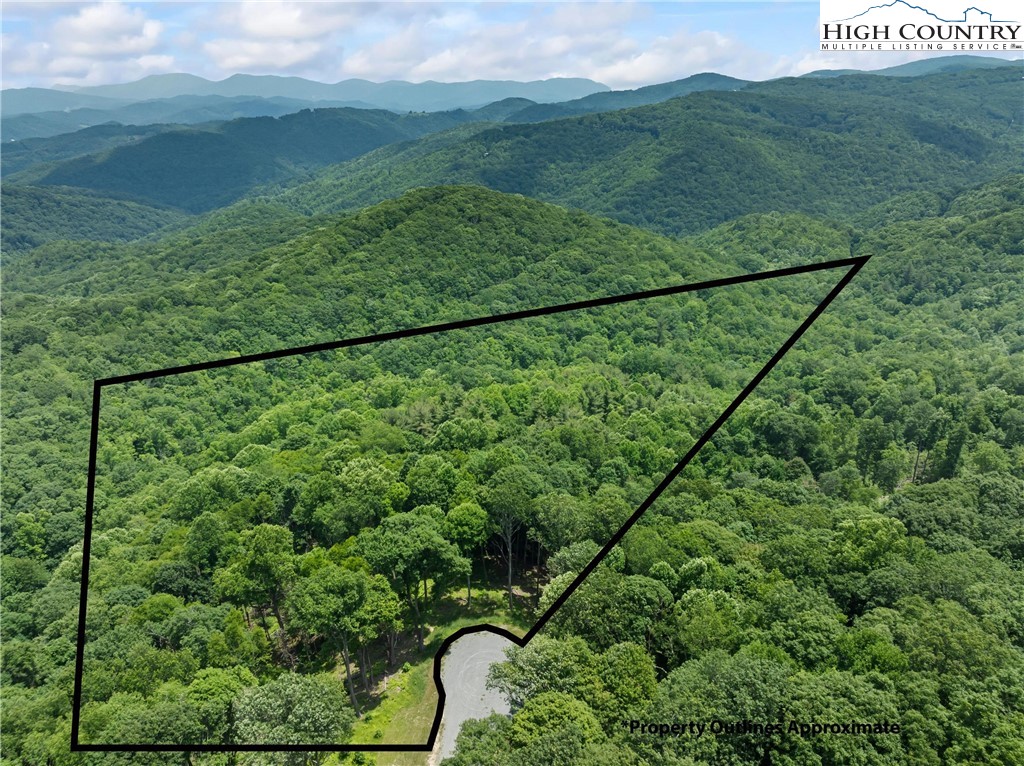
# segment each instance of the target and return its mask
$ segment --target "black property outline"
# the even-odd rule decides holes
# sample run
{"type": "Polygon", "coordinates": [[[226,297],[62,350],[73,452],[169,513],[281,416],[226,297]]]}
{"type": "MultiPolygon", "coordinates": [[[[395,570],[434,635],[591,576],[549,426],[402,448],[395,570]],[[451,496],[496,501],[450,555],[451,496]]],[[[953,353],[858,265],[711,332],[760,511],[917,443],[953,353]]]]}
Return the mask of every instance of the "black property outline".
{"type": "Polygon", "coordinates": [[[868,255],[711,280],[695,283],[444,323],[372,335],[94,380],[81,586],[72,712],[71,751],[97,752],[429,752],[433,750],[440,728],[446,697],[441,677],[442,658],[456,640],[472,633],[489,632],[503,637],[522,648],[532,639],[715,434],[727,420],[858,273],[869,259],[868,255]],[[379,342],[630,302],[850,266],[847,272],[694,444],[682,458],[522,638],[499,627],[483,624],[460,629],[443,641],[434,658],[433,677],[439,700],[428,740],[425,744],[388,745],[384,744],[204,744],[186,745],[164,744],[92,744],[79,742],[89,572],[101,397],[103,386],[147,380],[174,375],[362,345],[379,342]]]}

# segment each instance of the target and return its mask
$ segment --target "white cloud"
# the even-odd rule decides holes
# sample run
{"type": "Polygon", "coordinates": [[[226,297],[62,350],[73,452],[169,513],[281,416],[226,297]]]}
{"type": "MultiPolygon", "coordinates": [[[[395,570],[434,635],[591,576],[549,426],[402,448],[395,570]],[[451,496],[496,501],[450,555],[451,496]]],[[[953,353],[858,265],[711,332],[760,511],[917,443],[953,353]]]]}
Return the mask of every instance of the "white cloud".
{"type": "Polygon", "coordinates": [[[6,21],[45,20],[52,18],[55,10],[59,8],[61,12],[66,13],[95,4],[95,0],[91,2],[73,2],[59,3],[41,2],[37,0],[5,0],[2,4],[2,14],[6,21]]]}
{"type": "Polygon", "coordinates": [[[296,3],[292,2],[247,0],[243,2],[225,3],[219,15],[219,26],[231,30],[241,39],[302,41],[321,38],[335,32],[349,28],[357,24],[362,16],[375,10],[371,4],[338,3],[334,2],[318,3],[296,3]]]}
{"type": "Polygon", "coordinates": [[[487,23],[465,8],[435,9],[432,18],[413,21],[369,44],[354,47],[342,66],[346,74],[374,79],[400,78],[418,81],[429,79],[447,81],[474,79],[541,79],[554,76],[590,76],[588,70],[598,64],[611,62],[635,48],[635,43],[623,38],[621,24],[638,16],[633,7],[593,5],[590,18],[579,6],[525,8],[508,20],[487,23]]]}
{"type": "Polygon", "coordinates": [[[17,87],[37,81],[40,76],[45,76],[48,84],[55,83],[81,85],[94,85],[126,80],[138,79],[150,74],[176,71],[175,58],[166,54],[149,54],[122,60],[118,59],[102,59],[63,53],[55,50],[48,43],[34,43],[24,44],[20,41],[10,40],[6,35],[3,44],[5,51],[4,87],[17,87]],[[25,81],[21,78],[32,78],[25,81]]]}
{"type": "Polygon", "coordinates": [[[735,5],[605,2],[598,3],[290,2],[279,0],[232,2],[102,2],[76,3],[23,2],[4,2],[4,86],[123,82],[151,72],[185,70],[217,80],[237,72],[286,72],[328,82],[352,76],[376,80],[542,79],[555,76],[589,77],[615,88],[631,88],[711,70],[757,81],[822,68],[877,68],[920,58],[927,54],[908,52],[877,57],[860,54],[829,54],[815,50],[816,5],[805,3],[806,14],[793,4],[777,4],[774,10],[735,5]],[[776,48],[770,52],[757,50],[762,35],[776,48]]]}
{"type": "Polygon", "coordinates": [[[5,3],[3,7],[5,34],[3,40],[3,74],[5,87],[19,87],[28,85],[49,86],[55,84],[89,85],[137,79],[144,75],[175,70],[175,56],[163,46],[165,24],[148,16],[142,9],[117,2],[67,3],[5,3]]]}
{"type": "Polygon", "coordinates": [[[455,19],[443,14],[429,23],[412,23],[368,45],[355,47],[342,65],[345,74],[377,80],[391,78],[451,81],[474,79],[542,79],[555,76],[589,77],[615,88],[628,88],[685,77],[696,72],[727,69],[739,76],[767,76],[765,70],[774,68],[777,58],[750,51],[745,45],[718,32],[678,30],[646,40],[642,29],[634,29],[633,24],[645,21],[650,10],[627,4],[568,4],[533,8],[515,18],[499,23],[467,25],[464,10],[455,19]]]}
{"type": "Polygon", "coordinates": [[[554,76],[592,77],[614,87],[629,87],[681,77],[722,64],[735,68],[740,45],[715,32],[676,32],[677,18],[667,22],[664,31],[650,22],[659,18],[652,8],[633,3],[368,3],[255,1],[218,3],[153,3],[141,8],[118,2],[51,7],[48,30],[37,18],[36,47],[31,49],[27,39],[9,51],[4,72],[26,76],[58,73],[64,81],[96,77],[105,68],[89,65],[89,60],[122,60],[124,73],[112,77],[119,82],[168,58],[141,60],[143,56],[167,56],[208,77],[219,78],[238,72],[287,72],[329,81],[350,75],[378,80],[542,79],[554,76]],[[662,35],[652,40],[652,28],[662,35]]]}
{"type": "Polygon", "coordinates": [[[409,69],[409,75],[416,80],[431,79],[445,81],[515,77],[523,79],[533,79],[538,72],[545,71],[549,61],[540,56],[536,48],[536,36],[527,21],[495,25],[480,30],[440,48],[429,44],[422,46],[426,54],[409,69]]]}
{"type": "Polygon", "coordinates": [[[144,55],[158,46],[164,26],[161,22],[148,18],[140,8],[129,8],[121,3],[107,2],[82,8],[76,15],[59,18],[52,26],[54,48],[65,54],[104,59],[130,55],[144,55]]]}
{"type": "Polygon", "coordinates": [[[629,23],[642,18],[648,18],[651,13],[651,8],[635,3],[574,3],[557,4],[545,18],[545,25],[553,29],[569,32],[591,31],[595,29],[621,29],[629,23]]]}
{"type": "Polygon", "coordinates": [[[426,45],[421,29],[414,25],[409,26],[388,35],[385,39],[356,51],[345,59],[343,69],[346,75],[378,80],[392,79],[407,76],[410,68],[416,65],[426,54],[426,45]]]}
{"type": "Polygon", "coordinates": [[[614,87],[633,88],[652,83],[676,80],[699,72],[714,71],[741,77],[754,76],[761,80],[766,76],[765,69],[771,67],[772,58],[756,53],[738,42],[716,31],[700,31],[693,34],[687,30],[681,30],[670,36],[657,37],[645,46],[636,45],[633,51],[619,57],[614,61],[595,68],[593,77],[614,87]]]}
{"type": "Polygon", "coordinates": [[[325,45],[321,42],[310,40],[267,40],[217,39],[204,44],[203,49],[210,57],[219,69],[227,73],[242,72],[260,72],[270,70],[289,70],[302,65],[308,65],[324,53],[325,45]]]}
{"type": "MultiPolygon", "coordinates": [[[[416,62],[410,56],[411,39],[402,33],[408,26],[421,30],[441,19],[453,19],[458,27],[476,16],[460,7],[453,13],[447,11],[444,3],[389,3],[289,2],[252,0],[227,4],[219,13],[201,22],[207,38],[200,47],[210,63],[224,76],[237,72],[270,72],[281,70],[325,81],[333,81],[341,77],[355,75],[378,80],[387,79],[389,71],[399,72],[398,76],[407,76],[409,66],[416,62]],[[351,46],[358,51],[350,67],[342,66],[342,53],[351,46]]],[[[413,52],[423,50],[418,42],[413,52]]]]}

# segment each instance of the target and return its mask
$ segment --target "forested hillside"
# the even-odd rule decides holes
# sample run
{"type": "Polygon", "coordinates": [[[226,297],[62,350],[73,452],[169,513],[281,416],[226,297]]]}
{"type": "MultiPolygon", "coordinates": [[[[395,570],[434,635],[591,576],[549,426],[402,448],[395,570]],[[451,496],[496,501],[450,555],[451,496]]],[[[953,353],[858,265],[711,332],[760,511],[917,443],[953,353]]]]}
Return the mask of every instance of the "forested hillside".
{"type": "Polygon", "coordinates": [[[721,91],[732,91],[739,90],[748,85],[748,81],[711,73],[703,73],[673,82],[642,87],[634,90],[612,91],[592,94],[576,100],[552,104],[534,104],[515,112],[506,119],[510,122],[538,122],[578,115],[610,111],[658,103],[691,93],[710,90],[721,91]]]}
{"type": "Polygon", "coordinates": [[[51,170],[31,174],[31,181],[44,185],[76,186],[124,196],[144,202],[169,205],[191,212],[205,211],[233,202],[255,186],[294,177],[298,172],[347,160],[383,145],[448,128],[470,120],[470,114],[462,111],[400,116],[383,110],[347,109],[319,109],[302,111],[277,118],[246,118],[215,125],[208,129],[196,128],[160,133],[108,151],[63,162],[51,170]]]}
{"type": "MultiPolygon", "coordinates": [[[[96,268],[90,282],[70,275],[64,289],[52,283],[46,288],[51,298],[35,295],[29,279],[4,304],[16,319],[5,323],[7,394],[7,434],[14,444],[50,444],[46,455],[5,454],[8,539],[25,543],[10,550],[7,572],[22,572],[5,607],[19,615],[25,642],[12,644],[35,671],[20,679],[37,695],[65,695],[68,689],[45,683],[53,671],[33,647],[43,648],[74,624],[73,610],[60,606],[69,622],[53,623],[53,613],[35,615],[33,604],[50,603],[35,591],[44,579],[56,605],[74,596],[74,583],[48,576],[79,545],[89,379],[139,369],[416,324],[443,318],[559,301],[595,293],[621,292],[673,283],[701,276],[768,265],[760,258],[744,265],[716,264],[700,250],[528,201],[472,189],[426,190],[355,216],[328,222],[310,234],[275,245],[276,229],[266,230],[264,248],[238,240],[236,232],[213,232],[193,245],[193,253],[233,243],[247,250],[206,276],[182,269],[193,256],[169,244],[162,256],[138,246],[120,248],[125,257],[103,259],[120,269],[96,268]],[[452,299],[442,308],[433,297],[445,291],[452,299]],[[147,276],[149,287],[140,290],[140,274],[147,276]],[[298,305],[307,305],[307,315],[295,312],[298,305]],[[282,294],[273,284],[289,285],[282,294]]],[[[521,359],[544,363],[552,344],[516,334],[521,359]]],[[[849,248],[840,233],[821,250],[821,257],[844,256],[849,248]]],[[[45,722],[31,717],[11,746],[20,751],[29,732],[45,722]]],[[[416,375],[407,383],[393,379],[394,405],[401,404],[403,388],[421,385],[416,375]]],[[[539,406],[526,388],[518,394],[524,416],[539,406]]],[[[589,352],[586,365],[606,365],[599,346],[589,352]]],[[[732,366],[717,373],[723,382],[738,374],[732,366]]],[[[427,399],[424,403],[431,419],[443,416],[427,399]]],[[[380,436],[396,429],[385,420],[379,424],[380,436]]],[[[546,406],[563,409],[554,390],[546,406]]],[[[472,365],[459,365],[460,376],[476,374],[472,365]]],[[[8,719],[7,734],[20,731],[15,719],[8,719]]],[[[145,588],[154,589],[148,575],[140,575],[145,588]]],[[[74,255],[69,248],[57,263],[74,255]]],[[[631,364],[643,364],[634,351],[631,364]]],[[[319,462],[322,444],[314,443],[319,462]]]]}
{"type": "Polygon", "coordinates": [[[35,138],[8,141],[0,158],[0,166],[7,177],[33,165],[47,164],[109,149],[122,145],[133,143],[143,138],[181,127],[173,124],[127,125],[108,123],[49,138],[35,138]]]}
{"type": "Polygon", "coordinates": [[[184,221],[187,217],[179,211],[122,199],[116,199],[78,188],[4,185],[0,202],[3,208],[2,248],[9,257],[11,251],[28,250],[54,240],[91,240],[97,242],[129,241],[140,238],[163,227],[184,221]]]}
{"type": "MultiPolygon", "coordinates": [[[[356,350],[182,377],[105,392],[90,591],[89,618],[98,627],[86,647],[83,725],[87,742],[231,743],[291,741],[260,730],[260,712],[230,715],[236,694],[220,699],[221,714],[203,716],[190,699],[217,669],[229,669],[241,708],[251,696],[273,696],[284,669],[344,675],[353,712],[363,711],[355,680],[369,699],[379,673],[400,663],[403,640],[422,644],[440,608],[471,607],[473,580],[502,581],[510,611],[517,607],[516,591],[542,575],[533,566],[581,536],[607,538],[702,431],[823,296],[828,286],[816,275],[628,305],[363,347],[356,350]],[[176,699],[155,728],[144,723],[163,699],[176,699]],[[155,654],[147,633],[160,633],[155,654]],[[140,663],[149,669],[147,681],[137,677],[140,663]],[[656,401],[648,388],[662,380],[656,401]]],[[[346,741],[344,732],[325,727],[310,742],[346,741]]]]}
{"type": "MultiPolygon", "coordinates": [[[[102,128],[19,145],[6,160],[3,194],[2,577],[2,766],[404,764],[412,754],[70,752],[94,380],[120,375],[792,266],[870,256],[864,268],[534,639],[493,668],[489,684],[509,701],[513,713],[468,723],[448,766],[776,764],[791,766],[1006,764],[1024,763],[1024,180],[1020,65],[899,77],[825,75],[742,85],[710,76],[546,107],[510,98],[477,111],[395,115],[381,110],[331,109],[194,127],[102,128]],[[499,122],[657,99],[687,86],[728,87],[643,106],[525,124],[499,122]],[[721,722],[722,732],[659,737],[630,723],[721,722]],[[790,722],[884,726],[858,735],[790,732],[790,722]]],[[[841,277],[845,268],[102,387],[78,739],[85,744],[422,744],[438,699],[429,674],[439,644],[459,628],[487,621],[519,635],[529,629],[841,277]]]]}
{"type": "MultiPolygon", "coordinates": [[[[874,256],[857,280],[726,426],[724,430],[625,538],[620,548],[566,603],[547,632],[492,671],[491,683],[512,701],[514,715],[467,724],[451,764],[614,763],[728,763],[1015,764],[1024,756],[1020,699],[1024,667],[1022,541],[1024,530],[1024,444],[1022,394],[1024,235],[1021,178],[957,198],[944,218],[926,218],[865,233],[855,249],[874,256]],[[622,725],[629,722],[718,724],[718,731],[665,737],[622,725]],[[809,733],[814,724],[869,724],[867,734],[809,733]]],[[[549,604],[598,545],[579,542],[551,560],[555,579],[540,604],[549,604]]]]}
{"type": "Polygon", "coordinates": [[[74,108],[69,110],[34,112],[4,117],[0,122],[0,128],[10,142],[28,142],[45,141],[49,138],[60,144],[66,134],[112,127],[144,129],[163,124],[171,124],[180,126],[258,117],[279,117],[309,109],[340,108],[374,109],[373,105],[354,101],[308,101],[286,98],[256,98],[245,96],[230,98],[215,96],[180,96],[120,105],[104,109],[74,108]]]}
{"type": "MultiPolygon", "coordinates": [[[[1021,168],[1019,66],[907,78],[864,75],[819,79],[801,78],[743,85],[708,74],[638,90],[596,94],[578,103],[522,107],[522,100],[508,99],[480,110],[404,115],[366,109],[316,109],[277,118],[243,119],[197,127],[173,126],[133,129],[108,126],[43,140],[15,143],[5,160],[6,184],[77,187],[101,195],[196,214],[257,194],[301,213],[354,210],[429,184],[469,183],[543,199],[670,234],[692,233],[751,212],[788,211],[847,220],[896,194],[923,190],[947,193],[1021,168]],[[528,125],[488,125],[486,121],[541,119],[551,114],[526,115],[532,109],[597,110],[601,113],[528,125]],[[608,112],[625,104],[664,100],[671,92],[724,87],[726,91],[693,93],[650,106],[608,112]]],[[[53,226],[17,215],[4,228],[8,246],[34,245],[55,237],[42,232],[92,238],[94,211],[78,205],[57,216],[53,226]]],[[[109,239],[129,239],[145,225],[115,231],[109,239]]]]}
{"type": "MultiPolygon", "coordinates": [[[[997,68],[1006,65],[1006,59],[975,55],[954,54],[954,55],[930,57],[893,66],[870,70],[869,74],[876,76],[907,77],[957,72],[967,70],[997,68]]],[[[844,75],[866,73],[862,70],[844,69],[840,70],[819,70],[808,73],[803,77],[835,77],[844,75]]]]}
{"type": "MultiPolygon", "coordinates": [[[[67,755],[91,379],[145,369],[798,263],[872,253],[868,267],[599,572],[573,597],[547,633],[495,676],[518,710],[513,719],[482,722],[455,762],[565,762],[617,753],[618,759],[739,758],[769,746],[775,759],[871,757],[883,763],[977,759],[1010,764],[1021,743],[1012,729],[971,719],[966,699],[1011,722],[1021,674],[1020,595],[1021,473],[1021,177],[1015,176],[952,199],[908,197],[886,208],[896,223],[858,230],[778,214],[750,216],[682,243],[478,187],[426,189],[353,215],[305,219],[255,205],[154,243],[97,247],[57,242],[16,257],[18,276],[5,295],[4,490],[5,757],[13,763],[106,761],[116,757],[67,755]],[[918,722],[946,716],[944,729],[857,741],[743,738],[668,743],[625,737],[610,722],[632,710],[649,717],[746,716],[779,709],[918,722]],[[747,709],[742,695],[760,683],[779,690],[747,709]]],[[[373,710],[381,672],[453,603],[506,578],[510,563],[520,620],[551,599],[760,362],[832,282],[809,278],[801,285],[736,289],[573,322],[556,320],[443,345],[429,342],[229,370],[116,391],[106,405],[98,477],[95,612],[90,621],[82,737],[86,741],[262,740],[282,734],[261,699],[328,700],[305,714],[320,727],[297,737],[358,737],[357,712],[373,710]],[[440,558],[407,576],[376,555],[375,538],[414,530],[440,558]],[[371,618],[339,633],[326,598],[348,592],[371,618]],[[269,566],[280,592],[257,585],[257,566],[269,566]],[[531,594],[538,581],[555,580],[539,601],[531,594]]]]}
{"type": "Polygon", "coordinates": [[[899,80],[862,75],[831,79],[788,79],[752,85],[741,91],[696,93],[657,105],[530,125],[493,127],[463,140],[430,145],[440,137],[427,137],[416,147],[394,146],[324,171],[318,179],[285,192],[274,199],[306,212],[357,208],[401,193],[408,188],[439,183],[478,183],[501,191],[525,194],[668,233],[694,232],[750,212],[797,211],[842,219],[900,193],[916,190],[954,190],[1020,168],[1021,140],[1020,69],[1012,67],[899,80]]]}

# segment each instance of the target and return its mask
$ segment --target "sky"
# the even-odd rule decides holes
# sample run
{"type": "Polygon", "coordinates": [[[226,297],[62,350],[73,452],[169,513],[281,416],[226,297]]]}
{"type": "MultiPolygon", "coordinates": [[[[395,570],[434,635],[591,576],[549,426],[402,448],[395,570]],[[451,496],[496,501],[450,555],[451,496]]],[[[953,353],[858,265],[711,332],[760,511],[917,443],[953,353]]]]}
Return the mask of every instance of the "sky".
{"type": "Polygon", "coordinates": [[[481,79],[535,80],[556,77],[586,77],[619,89],[670,81],[708,70],[755,81],[827,68],[877,69],[932,55],[914,51],[821,52],[818,48],[818,2],[645,2],[549,3],[503,2],[283,2],[276,0],[233,2],[50,2],[5,0],[2,5],[2,87],[93,85],[133,81],[150,74],[186,72],[217,81],[236,73],[294,75],[329,83],[350,78],[448,82],[481,79]]]}

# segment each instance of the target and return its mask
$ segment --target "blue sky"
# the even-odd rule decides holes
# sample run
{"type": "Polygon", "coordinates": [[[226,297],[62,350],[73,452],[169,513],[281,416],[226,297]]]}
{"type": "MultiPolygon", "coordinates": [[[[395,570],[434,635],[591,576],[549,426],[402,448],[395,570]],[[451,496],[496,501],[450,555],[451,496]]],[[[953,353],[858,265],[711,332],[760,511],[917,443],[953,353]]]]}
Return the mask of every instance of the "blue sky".
{"type": "Polygon", "coordinates": [[[149,74],[183,71],[218,80],[237,72],[295,75],[328,82],[351,78],[455,81],[473,79],[541,79],[557,76],[588,77],[616,88],[631,88],[711,70],[751,80],[798,74],[821,68],[882,68],[929,55],[911,52],[822,53],[817,44],[818,2],[601,2],[597,3],[451,2],[403,2],[375,3],[254,1],[250,2],[5,2],[2,6],[3,46],[3,87],[104,84],[134,80],[149,74]]]}

